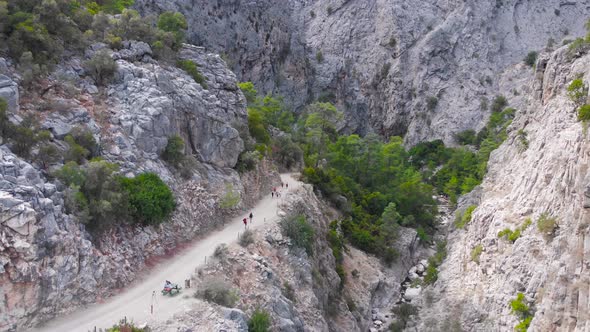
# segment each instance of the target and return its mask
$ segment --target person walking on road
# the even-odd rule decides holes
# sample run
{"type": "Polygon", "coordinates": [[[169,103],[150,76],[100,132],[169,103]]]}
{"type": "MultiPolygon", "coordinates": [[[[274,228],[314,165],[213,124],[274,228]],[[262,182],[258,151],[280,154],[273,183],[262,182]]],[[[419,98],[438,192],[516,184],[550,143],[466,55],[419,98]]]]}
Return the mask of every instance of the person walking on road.
{"type": "Polygon", "coordinates": [[[286,183],[286,189],[288,189],[288,183],[286,183]]]}
{"type": "Polygon", "coordinates": [[[245,228],[246,230],[247,226],[247,218],[244,218],[243,221],[245,228]]]}
{"type": "Polygon", "coordinates": [[[271,191],[271,198],[274,198],[274,191],[271,191]]]}
{"type": "Polygon", "coordinates": [[[249,215],[250,223],[252,223],[253,217],[253,213],[252,211],[249,215]]]}

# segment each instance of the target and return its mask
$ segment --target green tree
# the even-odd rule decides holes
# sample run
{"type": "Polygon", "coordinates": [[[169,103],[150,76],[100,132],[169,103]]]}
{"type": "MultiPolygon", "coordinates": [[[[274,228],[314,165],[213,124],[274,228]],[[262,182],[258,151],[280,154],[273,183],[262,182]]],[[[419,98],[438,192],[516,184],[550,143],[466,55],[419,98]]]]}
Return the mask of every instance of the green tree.
{"type": "Polygon", "coordinates": [[[109,83],[112,79],[118,68],[117,64],[112,58],[108,50],[104,49],[96,52],[92,57],[92,58],[84,63],[84,67],[86,71],[95,81],[99,85],[105,85],[109,83]]]}
{"type": "Polygon", "coordinates": [[[256,103],[257,101],[257,95],[258,93],[254,86],[255,85],[251,82],[240,82],[242,83],[238,83],[238,87],[240,88],[244,95],[247,101],[248,105],[252,104],[252,105],[256,103]]]}
{"type": "Polygon", "coordinates": [[[328,144],[336,135],[336,124],[341,120],[343,113],[337,110],[335,106],[330,103],[321,103],[317,102],[308,106],[306,111],[308,114],[305,123],[306,137],[312,151],[318,154],[315,167],[316,165],[317,168],[319,160],[324,156],[325,149],[328,144]]]}
{"type": "Polygon", "coordinates": [[[131,214],[134,218],[135,222],[141,223],[145,225],[150,225],[159,224],[166,220],[174,210],[176,204],[172,192],[166,184],[154,173],[142,173],[133,178],[120,178],[120,182],[128,197],[131,214]]]}
{"type": "Polygon", "coordinates": [[[184,32],[188,27],[185,16],[183,14],[176,12],[165,12],[160,15],[158,19],[157,26],[160,30],[173,33],[176,39],[176,42],[180,44],[185,41],[185,34],[184,32]]]}

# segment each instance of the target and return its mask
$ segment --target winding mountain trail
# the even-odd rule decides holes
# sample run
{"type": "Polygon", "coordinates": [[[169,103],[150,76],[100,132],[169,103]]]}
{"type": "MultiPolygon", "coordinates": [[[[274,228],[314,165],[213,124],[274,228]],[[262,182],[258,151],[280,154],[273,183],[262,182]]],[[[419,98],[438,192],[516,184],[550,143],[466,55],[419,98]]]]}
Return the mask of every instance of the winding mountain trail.
{"type": "MultiPolygon", "coordinates": [[[[94,304],[70,314],[53,320],[31,331],[39,332],[58,331],[78,331],[85,332],[100,328],[110,327],[125,317],[139,325],[145,323],[149,324],[154,322],[167,320],[196,300],[192,297],[194,289],[183,289],[179,295],[173,297],[162,296],[160,292],[166,279],[184,286],[184,280],[189,278],[195,271],[197,267],[205,262],[205,257],[211,257],[216,247],[222,243],[228,244],[237,241],[238,233],[244,232],[244,226],[242,220],[251,211],[247,211],[231,220],[221,229],[213,232],[196,241],[187,249],[146,271],[144,277],[139,279],[127,289],[123,289],[121,293],[107,300],[103,303],[94,304]],[[151,314],[151,304],[155,313],[151,314]]],[[[278,220],[278,206],[282,199],[272,199],[270,193],[252,209],[254,219],[250,229],[259,229],[267,227],[278,220]]],[[[281,174],[282,181],[289,184],[289,190],[283,189],[283,194],[299,187],[301,183],[290,174],[281,174]]]]}

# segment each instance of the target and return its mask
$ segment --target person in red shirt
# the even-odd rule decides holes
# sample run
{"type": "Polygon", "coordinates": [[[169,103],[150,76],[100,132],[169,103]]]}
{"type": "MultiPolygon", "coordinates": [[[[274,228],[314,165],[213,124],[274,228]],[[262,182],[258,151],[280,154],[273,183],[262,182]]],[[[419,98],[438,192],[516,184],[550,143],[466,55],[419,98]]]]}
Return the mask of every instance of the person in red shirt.
{"type": "Polygon", "coordinates": [[[243,221],[245,228],[246,230],[247,226],[247,218],[244,218],[243,221]]]}

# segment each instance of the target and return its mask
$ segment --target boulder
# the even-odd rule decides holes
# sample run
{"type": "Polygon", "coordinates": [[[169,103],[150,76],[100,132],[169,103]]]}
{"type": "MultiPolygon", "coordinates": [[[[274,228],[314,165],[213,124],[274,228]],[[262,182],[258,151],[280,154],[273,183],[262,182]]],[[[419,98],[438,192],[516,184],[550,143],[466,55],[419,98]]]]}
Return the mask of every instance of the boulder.
{"type": "Polygon", "coordinates": [[[14,113],[18,112],[19,108],[19,92],[17,83],[13,81],[7,76],[0,74],[0,98],[5,99],[8,105],[8,111],[14,113]]]}
{"type": "Polygon", "coordinates": [[[419,287],[414,288],[410,288],[406,289],[404,296],[404,299],[411,301],[416,298],[421,294],[421,287],[417,286],[419,287]]]}
{"type": "Polygon", "coordinates": [[[117,60],[121,59],[132,62],[139,61],[143,61],[147,58],[151,59],[152,55],[152,50],[150,46],[146,43],[141,41],[126,41],[122,44],[124,48],[117,52],[113,53],[113,59],[117,60]]]}

